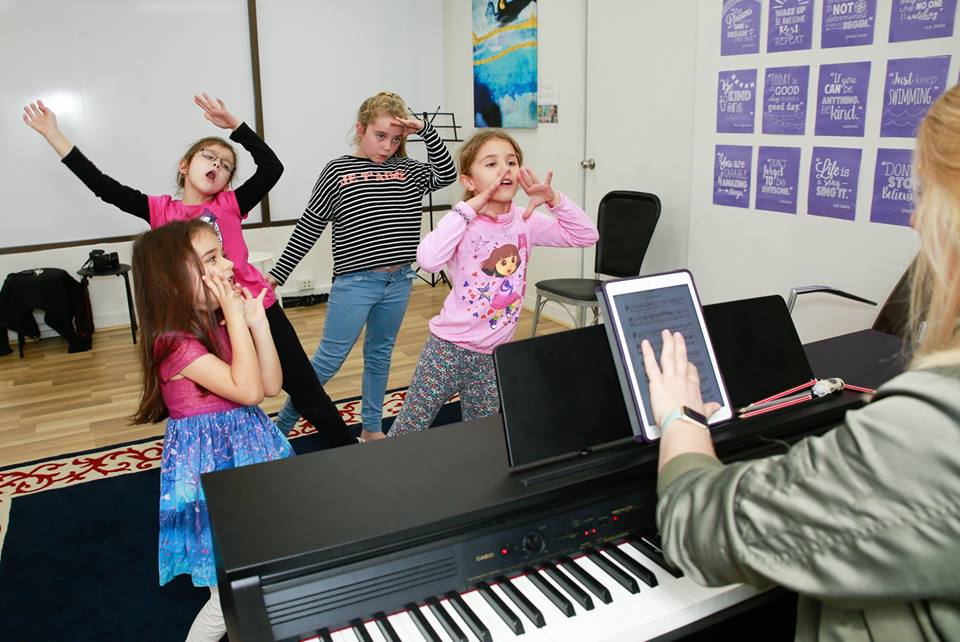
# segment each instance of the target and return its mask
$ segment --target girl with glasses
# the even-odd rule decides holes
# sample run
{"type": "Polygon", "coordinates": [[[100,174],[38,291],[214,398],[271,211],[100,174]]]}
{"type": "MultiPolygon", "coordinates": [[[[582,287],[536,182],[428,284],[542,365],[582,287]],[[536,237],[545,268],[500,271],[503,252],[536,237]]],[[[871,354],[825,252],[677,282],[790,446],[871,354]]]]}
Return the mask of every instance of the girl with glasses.
{"type": "MultiPolygon", "coordinates": [[[[275,285],[282,285],[327,227],[332,222],[334,255],[333,280],[322,339],[311,362],[320,381],[325,383],[337,372],[366,325],[362,387],[362,439],[382,439],[382,408],[394,344],[409,300],[414,272],[409,265],[414,261],[421,232],[423,196],[452,183],[457,176],[453,161],[438,134],[430,124],[411,118],[406,105],[397,94],[383,92],[365,100],[359,108],[354,137],[355,153],[332,159],[318,177],[309,202],[286,247],[267,278],[275,285]],[[426,143],[427,163],[408,158],[405,147],[407,135],[417,133],[426,143]]],[[[277,421],[282,431],[289,432],[300,414],[306,416],[297,399],[290,399],[281,411],[277,421]]]]}
{"type": "Polygon", "coordinates": [[[267,286],[263,304],[283,370],[283,387],[319,433],[322,447],[334,447],[355,443],[337,409],[317,379],[293,327],[261,273],[248,262],[248,249],[242,235],[242,221],[276,183],[283,172],[283,166],[275,154],[257,134],[228,110],[222,100],[212,98],[205,93],[195,97],[195,103],[203,110],[205,118],[219,128],[231,130],[230,139],[240,144],[250,153],[257,167],[255,173],[235,190],[228,188],[237,168],[236,153],[231,144],[220,137],[206,137],[195,142],[178,162],[176,178],[180,199],[168,195],[150,196],[120,183],[100,171],[59,129],[55,114],[39,100],[25,107],[23,121],[43,136],[60,156],[64,164],[98,197],[128,213],[141,218],[153,229],[177,220],[202,219],[213,227],[234,266],[233,271],[237,285],[256,293],[267,286]]]}

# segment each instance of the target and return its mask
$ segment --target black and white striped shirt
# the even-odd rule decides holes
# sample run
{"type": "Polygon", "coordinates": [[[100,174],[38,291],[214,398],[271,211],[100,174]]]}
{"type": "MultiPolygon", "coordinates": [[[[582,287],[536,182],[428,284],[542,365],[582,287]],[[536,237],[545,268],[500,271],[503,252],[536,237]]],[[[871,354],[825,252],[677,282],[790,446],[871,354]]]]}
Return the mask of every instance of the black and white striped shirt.
{"type": "Polygon", "coordinates": [[[454,163],[441,138],[428,123],[419,134],[425,141],[428,159],[427,163],[408,158],[393,157],[379,164],[367,159],[346,155],[330,161],[319,176],[307,206],[283,252],[269,273],[282,285],[305,255],[314,245],[329,222],[333,221],[333,239],[334,275],[415,261],[421,228],[423,195],[452,183],[457,175],[454,163]]]}

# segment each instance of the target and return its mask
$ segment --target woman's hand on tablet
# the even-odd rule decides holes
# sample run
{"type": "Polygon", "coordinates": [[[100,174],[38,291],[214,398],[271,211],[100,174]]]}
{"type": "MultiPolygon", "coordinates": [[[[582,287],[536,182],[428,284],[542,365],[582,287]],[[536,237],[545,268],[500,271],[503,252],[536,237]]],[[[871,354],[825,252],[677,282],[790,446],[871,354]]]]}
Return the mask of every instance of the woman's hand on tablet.
{"type": "Polygon", "coordinates": [[[665,415],[676,409],[686,406],[702,414],[708,418],[720,409],[720,404],[714,402],[704,403],[701,397],[700,386],[700,378],[696,366],[688,361],[685,341],[681,334],[663,330],[662,335],[663,346],[659,364],[649,341],[644,339],[640,347],[643,354],[645,371],[649,382],[650,399],[655,422],[663,428],[661,423],[665,415]]]}

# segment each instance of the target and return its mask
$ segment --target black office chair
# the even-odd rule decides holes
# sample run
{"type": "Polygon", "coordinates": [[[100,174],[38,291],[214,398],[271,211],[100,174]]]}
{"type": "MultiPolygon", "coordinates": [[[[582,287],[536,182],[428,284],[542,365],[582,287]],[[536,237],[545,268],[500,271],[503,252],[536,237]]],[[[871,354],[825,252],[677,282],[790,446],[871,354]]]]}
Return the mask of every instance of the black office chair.
{"type": "Polygon", "coordinates": [[[597,325],[599,318],[595,289],[601,282],[598,276],[629,277],[638,275],[646,252],[660,215],[661,203],[657,195],[640,192],[619,190],[610,192],[601,199],[598,209],[598,222],[599,240],[596,247],[595,268],[595,278],[567,278],[542,280],[536,283],[537,297],[534,313],[531,337],[535,335],[542,307],[550,300],[577,307],[578,315],[575,319],[567,308],[577,327],[584,327],[586,320],[586,308],[592,308],[594,316],[593,325],[597,325]]]}

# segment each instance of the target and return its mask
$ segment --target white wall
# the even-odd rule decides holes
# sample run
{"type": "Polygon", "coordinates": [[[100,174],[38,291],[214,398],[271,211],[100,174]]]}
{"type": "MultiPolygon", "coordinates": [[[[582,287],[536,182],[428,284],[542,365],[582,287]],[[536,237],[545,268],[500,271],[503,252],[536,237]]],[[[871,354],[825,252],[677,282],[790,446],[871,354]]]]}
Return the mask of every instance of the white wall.
{"type": "MultiPolygon", "coordinates": [[[[767,1],[761,16],[761,54],[720,57],[719,49],[721,1],[701,0],[691,202],[689,264],[706,303],[776,293],[786,297],[791,286],[828,284],[883,303],[918,249],[915,234],[907,227],[869,223],[875,158],[877,147],[912,147],[911,139],[879,138],[879,123],[887,59],[953,54],[947,82],[956,82],[960,36],[911,42],[888,43],[891,0],[878,0],[873,45],[820,50],[820,23],[823,2],[815,2],[812,50],[766,54],[767,1]],[[753,146],[751,200],[753,204],[756,181],[756,161],[759,144],[801,147],[797,215],[712,205],[714,145],[719,143],[753,146]],[[864,138],[813,136],[819,64],[871,60],[871,70],[864,138]],[[812,146],[863,148],[855,222],[807,215],[807,186],[812,146]],[[762,80],[765,67],[810,65],[806,136],[761,135],[762,80]],[[718,71],[758,68],[756,134],[715,134],[718,71]]],[[[793,316],[804,342],[869,327],[879,309],[825,295],[805,295],[798,302],[793,316]]]]}

